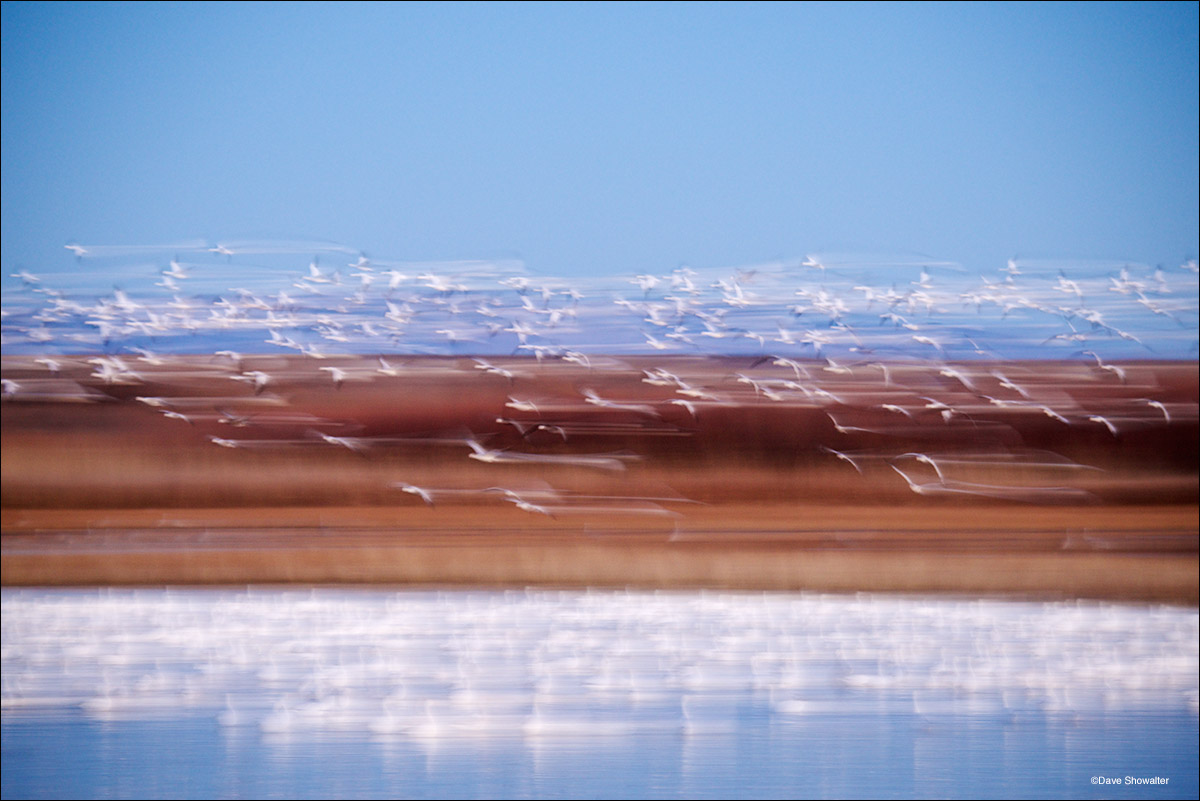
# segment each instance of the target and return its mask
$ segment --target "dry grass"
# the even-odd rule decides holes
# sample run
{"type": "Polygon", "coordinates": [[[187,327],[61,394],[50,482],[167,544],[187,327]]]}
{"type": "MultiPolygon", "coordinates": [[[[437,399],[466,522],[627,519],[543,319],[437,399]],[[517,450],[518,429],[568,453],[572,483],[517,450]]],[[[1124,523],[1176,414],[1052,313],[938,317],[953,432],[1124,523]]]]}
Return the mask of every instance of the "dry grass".
{"type": "MultiPolygon", "coordinates": [[[[1039,413],[1017,415],[996,426],[945,426],[938,417],[905,437],[839,434],[822,408],[777,406],[750,395],[736,406],[714,407],[693,419],[676,406],[654,424],[674,432],[524,440],[496,419],[509,395],[578,400],[581,386],[631,402],[664,400],[664,391],[642,384],[638,370],[614,375],[555,369],[539,375],[531,362],[518,386],[445,359],[395,383],[348,383],[342,388],[299,378],[286,388],[287,409],[320,420],[338,420],[374,443],[364,455],[320,441],[305,423],[244,427],[181,424],[132,399],[135,394],[198,394],[213,384],[160,381],[152,387],[109,389],[119,402],[83,404],[5,402],[3,422],[3,583],[377,582],[411,584],[708,586],[772,589],[1007,592],[1197,603],[1197,423],[1139,425],[1116,439],[1098,426],[1069,428],[1039,413]],[[1069,487],[1061,503],[1029,503],[974,495],[923,497],[911,492],[884,455],[920,449],[954,454],[990,449],[1003,453],[1040,448],[1101,470],[960,463],[955,480],[1008,487],[1069,487]],[[571,508],[551,517],[521,511],[497,493],[460,493],[431,508],[391,485],[400,481],[441,489],[553,486],[566,496],[675,498],[653,513],[631,514],[621,500],[576,502],[609,507],[590,513],[571,508]],[[641,456],[622,471],[558,465],[487,465],[468,459],[462,436],[491,434],[490,446],[547,454],[621,451],[641,456]],[[860,473],[820,448],[826,444],[868,455],[860,473]],[[272,447],[220,448],[208,441],[212,434],[252,441],[276,440],[272,447]]],[[[1196,365],[1144,366],[1142,378],[1175,403],[1196,405],[1196,365]]],[[[728,365],[701,360],[679,365],[718,384],[731,385],[728,365]]],[[[638,424],[640,416],[584,409],[556,418],[638,424]]],[[[877,407],[839,408],[866,429],[888,422],[877,407]]],[[[1144,387],[1077,384],[1098,399],[1144,391],[1144,387]]],[[[911,381],[933,381],[914,370],[911,381]]]]}

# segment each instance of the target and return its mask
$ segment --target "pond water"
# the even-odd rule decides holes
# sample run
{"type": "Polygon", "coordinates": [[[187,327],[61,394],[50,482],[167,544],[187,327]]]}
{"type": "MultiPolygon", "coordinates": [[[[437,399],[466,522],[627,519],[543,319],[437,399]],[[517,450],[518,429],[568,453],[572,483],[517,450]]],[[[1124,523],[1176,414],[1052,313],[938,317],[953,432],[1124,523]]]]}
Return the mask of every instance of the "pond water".
{"type": "Polygon", "coordinates": [[[3,603],[3,796],[8,797],[495,797],[508,798],[607,797],[1196,797],[1200,621],[1196,609],[1080,602],[1045,602],[866,595],[609,591],[395,591],[379,589],[5,589],[3,603]]]}

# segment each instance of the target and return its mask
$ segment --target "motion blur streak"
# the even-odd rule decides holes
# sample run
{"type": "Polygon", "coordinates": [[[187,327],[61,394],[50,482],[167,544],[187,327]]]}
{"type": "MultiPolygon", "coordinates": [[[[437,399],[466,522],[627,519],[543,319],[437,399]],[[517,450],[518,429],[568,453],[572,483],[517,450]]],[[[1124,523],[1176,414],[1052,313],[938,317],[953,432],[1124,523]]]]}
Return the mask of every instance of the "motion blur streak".
{"type": "Polygon", "coordinates": [[[13,274],[21,286],[4,294],[4,581],[10,583],[287,580],[464,582],[1040,592],[1195,603],[1198,406],[1196,263],[1157,269],[1129,262],[1011,260],[991,277],[973,277],[944,259],[826,254],[726,270],[677,270],[589,281],[534,277],[518,262],[407,263],[374,259],[325,243],[178,244],[170,249],[72,246],[81,269],[70,275],[13,274]],[[264,558],[228,560],[230,529],[264,558]],[[535,541],[543,556],[535,568],[518,554],[535,541]],[[720,564],[714,541],[747,561],[720,564]],[[320,558],[299,546],[322,534],[320,558]],[[900,544],[917,566],[889,554],[900,544]]]}

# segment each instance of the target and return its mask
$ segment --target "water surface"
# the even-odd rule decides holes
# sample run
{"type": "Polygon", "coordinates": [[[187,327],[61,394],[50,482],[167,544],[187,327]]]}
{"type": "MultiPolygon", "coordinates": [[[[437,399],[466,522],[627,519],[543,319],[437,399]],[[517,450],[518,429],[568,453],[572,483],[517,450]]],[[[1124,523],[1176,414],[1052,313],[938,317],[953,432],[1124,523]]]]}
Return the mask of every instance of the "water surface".
{"type": "Polygon", "coordinates": [[[1195,609],[1090,603],[751,593],[520,591],[396,592],[377,589],[14,589],[3,591],[3,793],[5,797],[656,797],[1195,797],[1197,789],[1198,618],[1195,609]],[[1093,786],[1098,777],[1169,778],[1167,785],[1093,786]]]}

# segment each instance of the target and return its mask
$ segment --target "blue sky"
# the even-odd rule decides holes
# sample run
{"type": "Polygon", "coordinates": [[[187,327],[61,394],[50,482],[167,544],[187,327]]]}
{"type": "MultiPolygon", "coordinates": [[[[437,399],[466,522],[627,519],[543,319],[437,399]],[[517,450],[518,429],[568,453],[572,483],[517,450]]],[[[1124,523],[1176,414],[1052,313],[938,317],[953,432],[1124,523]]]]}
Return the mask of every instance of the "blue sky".
{"type": "Polygon", "coordinates": [[[521,258],[532,271],[561,276],[670,271],[680,265],[737,265],[831,250],[912,251],[959,262],[972,272],[997,270],[1011,256],[1128,259],[1173,267],[1198,254],[1199,28],[1197,3],[1081,4],[135,4],[3,3],[3,260],[6,273],[73,269],[66,243],[131,245],[244,239],[327,240],[390,259],[521,258]]]}

